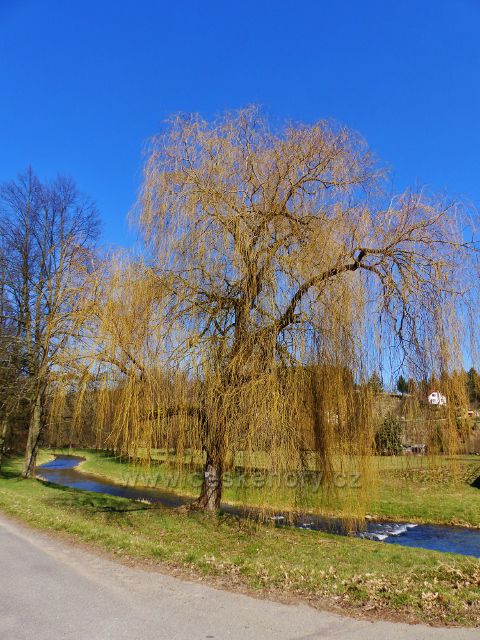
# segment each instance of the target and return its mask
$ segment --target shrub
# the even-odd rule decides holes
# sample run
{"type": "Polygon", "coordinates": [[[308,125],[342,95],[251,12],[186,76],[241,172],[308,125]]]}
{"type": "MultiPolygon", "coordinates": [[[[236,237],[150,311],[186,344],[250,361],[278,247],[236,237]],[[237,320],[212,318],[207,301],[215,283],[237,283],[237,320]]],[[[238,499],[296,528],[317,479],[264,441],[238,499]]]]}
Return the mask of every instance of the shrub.
{"type": "Polygon", "coordinates": [[[387,416],[382,423],[375,436],[375,444],[377,453],[381,455],[399,455],[402,451],[402,427],[399,421],[395,418],[391,416],[387,416]]]}

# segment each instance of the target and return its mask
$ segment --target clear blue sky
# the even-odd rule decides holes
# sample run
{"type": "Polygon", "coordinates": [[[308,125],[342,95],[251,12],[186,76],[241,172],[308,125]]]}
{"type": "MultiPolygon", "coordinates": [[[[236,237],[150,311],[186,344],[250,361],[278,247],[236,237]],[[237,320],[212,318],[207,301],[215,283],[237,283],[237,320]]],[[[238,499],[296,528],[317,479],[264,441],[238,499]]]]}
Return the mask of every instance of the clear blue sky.
{"type": "Polygon", "coordinates": [[[12,178],[30,163],[42,178],[68,172],[97,201],[104,223],[104,242],[128,245],[133,238],[124,219],[134,201],[141,176],[142,148],[149,136],[159,131],[166,116],[175,111],[197,111],[207,116],[254,102],[262,104],[273,117],[310,121],[329,116],[361,132],[381,159],[392,168],[397,189],[417,182],[480,202],[480,0],[326,1],[243,0],[239,1],[84,0],[76,2],[53,0],[0,0],[0,180],[12,178]]]}

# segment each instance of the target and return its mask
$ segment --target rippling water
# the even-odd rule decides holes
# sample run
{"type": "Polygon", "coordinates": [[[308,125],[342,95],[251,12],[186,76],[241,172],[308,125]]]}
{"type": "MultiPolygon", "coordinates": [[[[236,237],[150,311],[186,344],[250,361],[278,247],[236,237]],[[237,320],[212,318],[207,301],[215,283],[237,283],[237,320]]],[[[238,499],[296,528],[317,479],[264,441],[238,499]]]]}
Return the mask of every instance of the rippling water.
{"type": "MultiPolygon", "coordinates": [[[[366,526],[366,530],[356,534],[360,537],[384,543],[455,553],[480,558],[480,530],[461,527],[434,525],[418,525],[411,523],[398,523],[369,521],[366,526]]],[[[168,507],[175,507],[188,503],[187,499],[172,492],[156,488],[127,486],[114,483],[95,475],[79,471],[76,467],[84,458],[77,456],[58,456],[53,460],[37,468],[37,476],[50,482],[78,489],[138,500],[146,500],[153,503],[160,503],[168,507]]],[[[341,533],[341,525],[339,520],[328,520],[310,515],[298,517],[294,524],[299,528],[317,530],[326,530],[341,533]]],[[[222,511],[241,515],[243,511],[229,505],[222,505],[222,511]]],[[[272,517],[276,524],[281,525],[287,522],[285,516],[280,514],[272,517]]]]}

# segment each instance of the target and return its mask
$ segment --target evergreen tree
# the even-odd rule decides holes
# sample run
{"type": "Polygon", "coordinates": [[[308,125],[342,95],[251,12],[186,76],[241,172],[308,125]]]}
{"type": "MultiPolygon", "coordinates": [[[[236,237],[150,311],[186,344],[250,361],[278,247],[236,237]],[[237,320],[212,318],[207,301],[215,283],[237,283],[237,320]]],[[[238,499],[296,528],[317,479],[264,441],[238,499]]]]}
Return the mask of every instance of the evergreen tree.
{"type": "Polygon", "coordinates": [[[375,436],[375,440],[376,450],[379,455],[399,455],[402,451],[402,427],[399,421],[395,418],[391,416],[387,416],[380,427],[375,436]]]}
{"type": "Polygon", "coordinates": [[[467,374],[467,384],[468,396],[470,403],[476,403],[480,401],[480,376],[476,369],[472,367],[467,374]]]}
{"type": "Polygon", "coordinates": [[[375,371],[370,378],[368,382],[368,386],[372,389],[373,393],[376,394],[383,392],[384,390],[383,382],[379,374],[375,371]]]}
{"type": "Polygon", "coordinates": [[[408,384],[404,377],[402,375],[398,378],[397,385],[397,390],[402,394],[404,394],[408,392],[408,384]]]}

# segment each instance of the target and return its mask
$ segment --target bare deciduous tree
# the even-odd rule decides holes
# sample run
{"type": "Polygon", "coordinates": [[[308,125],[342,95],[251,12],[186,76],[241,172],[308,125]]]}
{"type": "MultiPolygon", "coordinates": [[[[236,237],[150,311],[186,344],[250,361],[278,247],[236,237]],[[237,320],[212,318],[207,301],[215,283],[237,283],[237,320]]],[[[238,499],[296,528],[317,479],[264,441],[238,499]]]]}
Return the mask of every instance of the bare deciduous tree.
{"type": "Polygon", "coordinates": [[[0,470],[11,431],[11,419],[18,410],[21,400],[24,383],[22,372],[22,355],[18,333],[18,326],[14,323],[12,310],[6,290],[6,283],[8,264],[3,248],[0,257],[0,470]]]}
{"type": "Polygon", "coordinates": [[[15,325],[15,333],[22,352],[23,373],[26,380],[25,389],[29,407],[29,428],[23,475],[28,478],[34,474],[37,451],[46,418],[46,400],[50,378],[62,350],[73,338],[71,313],[81,286],[79,279],[81,268],[92,259],[92,251],[98,228],[97,214],[91,202],[80,195],[71,179],[60,176],[50,184],[43,184],[29,169],[15,181],[3,184],[0,191],[0,203],[1,211],[0,230],[6,263],[4,294],[9,306],[9,323],[15,325]]]}

